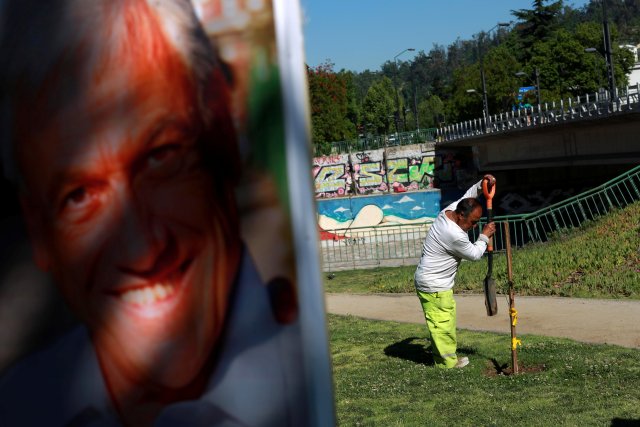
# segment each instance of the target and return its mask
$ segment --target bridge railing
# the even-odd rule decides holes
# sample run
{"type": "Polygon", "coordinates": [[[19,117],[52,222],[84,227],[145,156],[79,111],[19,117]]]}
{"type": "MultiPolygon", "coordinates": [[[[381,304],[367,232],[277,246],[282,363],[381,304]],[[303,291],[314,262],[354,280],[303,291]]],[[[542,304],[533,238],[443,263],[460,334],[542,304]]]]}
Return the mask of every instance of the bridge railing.
{"type": "MultiPolygon", "coordinates": [[[[594,220],[606,214],[612,209],[621,208],[640,200],[640,164],[627,172],[597,187],[557,203],[528,214],[500,216],[493,218],[498,223],[509,222],[511,245],[518,248],[528,243],[547,241],[554,233],[582,226],[585,222],[594,220]]],[[[419,225],[400,225],[354,229],[331,230],[336,236],[335,240],[321,240],[321,252],[324,271],[331,271],[382,266],[416,265],[421,255],[422,244],[431,222],[419,225]]],[[[499,226],[494,237],[494,246],[497,251],[506,250],[504,228],[499,226]]],[[[475,240],[486,222],[486,218],[482,218],[478,227],[470,232],[470,237],[475,240]]]]}
{"type": "Polygon", "coordinates": [[[613,100],[606,91],[560,101],[528,107],[509,112],[500,113],[490,116],[488,120],[478,118],[438,128],[435,139],[439,142],[451,142],[493,133],[500,133],[522,128],[536,127],[586,119],[596,117],[640,110],[640,82],[638,84],[621,89],[613,100]]]}

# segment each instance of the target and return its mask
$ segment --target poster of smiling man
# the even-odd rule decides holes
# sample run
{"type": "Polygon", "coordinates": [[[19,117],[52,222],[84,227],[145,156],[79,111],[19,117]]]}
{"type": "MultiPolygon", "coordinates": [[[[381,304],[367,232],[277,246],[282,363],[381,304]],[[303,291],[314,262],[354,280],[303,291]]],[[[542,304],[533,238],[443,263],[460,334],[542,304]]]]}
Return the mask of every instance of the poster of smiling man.
{"type": "MultiPolygon", "coordinates": [[[[309,173],[290,179],[296,164],[308,165],[308,122],[298,4],[293,0],[110,0],[4,0],[0,2],[0,54],[2,173],[11,186],[22,218],[11,230],[12,240],[3,240],[3,254],[20,228],[28,238],[32,265],[47,276],[15,273],[29,264],[8,256],[2,264],[0,316],[16,327],[0,335],[1,345],[13,351],[0,360],[0,424],[12,426],[277,426],[322,425],[333,422],[330,371],[315,241],[303,238],[316,230],[309,173]],[[55,288],[66,309],[40,304],[55,288]]],[[[11,221],[3,216],[4,234],[11,221]]]]}

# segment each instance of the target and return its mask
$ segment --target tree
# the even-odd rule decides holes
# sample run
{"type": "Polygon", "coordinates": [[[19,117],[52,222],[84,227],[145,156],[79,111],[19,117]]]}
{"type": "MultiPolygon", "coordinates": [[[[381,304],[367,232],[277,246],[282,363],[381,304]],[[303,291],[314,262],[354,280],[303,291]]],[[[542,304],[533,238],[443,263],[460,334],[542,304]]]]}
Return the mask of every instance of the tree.
{"type": "Polygon", "coordinates": [[[352,125],[357,128],[360,122],[360,114],[361,116],[360,107],[361,104],[358,100],[357,92],[357,88],[354,82],[354,75],[351,71],[347,71],[341,70],[339,74],[344,76],[346,80],[347,104],[347,118],[352,125]]]}
{"type": "Polygon", "coordinates": [[[395,99],[393,83],[389,78],[385,77],[371,85],[364,100],[362,108],[362,117],[365,125],[370,129],[374,129],[379,134],[384,134],[388,133],[393,122],[393,118],[395,110],[395,99]]]}
{"type": "Polygon", "coordinates": [[[489,107],[491,115],[501,112],[510,110],[515,102],[516,89],[521,86],[523,82],[514,75],[522,68],[519,62],[507,46],[500,45],[489,52],[484,59],[484,64],[489,107]]]}
{"type": "Polygon", "coordinates": [[[327,62],[315,67],[307,67],[307,73],[312,121],[312,140],[317,154],[329,154],[331,149],[331,142],[344,140],[355,137],[355,125],[349,120],[349,116],[354,114],[353,106],[348,95],[353,94],[354,90],[349,90],[351,83],[350,73],[345,72],[337,73],[333,72],[333,63],[327,62]]]}
{"type": "MultiPolygon", "coordinates": [[[[488,106],[490,115],[509,110],[514,102],[515,92],[520,83],[514,75],[521,68],[517,60],[507,47],[502,45],[490,50],[484,57],[484,66],[488,106]]],[[[458,120],[465,120],[483,117],[482,85],[479,62],[460,69],[454,75],[453,88],[453,95],[447,106],[448,114],[451,119],[458,120]],[[468,93],[470,89],[474,89],[475,93],[468,93]]]]}
{"type": "Polygon", "coordinates": [[[453,122],[482,117],[483,115],[482,94],[480,84],[480,72],[479,63],[473,64],[459,68],[454,72],[452,86],[452,95],[446,104],[445,108],[448,121],[453,122]],[[476,92],[471,93],[467,91],[472,89],[476,92]]]}
{"type": "Polygon", "coordinates": [[[529,54],[534,44],[547,39],[557,27],[558,21],[558,16],[562,9],[562,0],[558,0],[550,4],[544,5],[550,0],[533,0],[533,9],[529,9],[511,10],[512,14],[520,21],[516,27],[520,39],[521,47],[519,51],[521,54],[521,60],[526,62],[530,58],[529,54]]]}
{"type": "Polygon", "coordinates": [[[367,69],[362,72],[358,73],[353,73],[352,78],[352,82],[355,90],[356,102],[361,105],[368,91],[370,86],[376,81],[382,78],[381,72],[373,72],[367,69]]]}
{"type": "Polygon", "coordinates": [[[440,122],[444,121],[445,115],[445,106],[442,100],[437,95],[433,95],[427,99],[423,100],[418,106],[419,121],[422,128],[430,128],[437,127],[440,122]]]}
{"type": "MultiPolygon", "coordinates": [[[[530,74],[536,66],[540,74],[540,84],[544,99],[558,99],[595,92],[600,88],[607,88],[606,66],[604,58],[601,23],[587,22],[578,24],[573,33],[563,29],[557,30],[548,40],[536,44],[533,49],[532,58],[526,69],[530,74]],[[598,47],[601,54],[585,52],[585,48],[598,47]]],[[[619,87],[627,83],[627,75],[630,71],[633,64],[633,60],[631,52],[617,46],[615,39],[617,33],[614,29],[612,33],[612,39],[615,76],[619,87]]]]}

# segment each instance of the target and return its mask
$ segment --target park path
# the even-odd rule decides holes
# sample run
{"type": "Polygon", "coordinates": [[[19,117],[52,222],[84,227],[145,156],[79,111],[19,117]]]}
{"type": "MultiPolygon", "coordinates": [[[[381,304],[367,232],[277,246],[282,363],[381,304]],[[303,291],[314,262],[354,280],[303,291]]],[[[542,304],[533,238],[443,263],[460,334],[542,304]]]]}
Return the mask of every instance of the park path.
{"type": "MultiPolygon", "coordinates": [[[[587,343],[604,343],[640,349],[640,300],[610,300],[546,297],[516,297],[516,308],[518,312],[517,335],[532,334],[554,337],[563,337],[587,343]]],[[[328,293],[326,297],[327,312],[334,314],[352,315],[364,318],[412,323],[424,323],[424,317],[417,296],[413,294],[354,294],[328,293]]],[[[507,297],[502,295],[498,296],[498,315],[491,317],[486,315],[483,295],[460,294],[455,296],[457,303],[457,324],[459,329],[510,333],[507,297]]]]}

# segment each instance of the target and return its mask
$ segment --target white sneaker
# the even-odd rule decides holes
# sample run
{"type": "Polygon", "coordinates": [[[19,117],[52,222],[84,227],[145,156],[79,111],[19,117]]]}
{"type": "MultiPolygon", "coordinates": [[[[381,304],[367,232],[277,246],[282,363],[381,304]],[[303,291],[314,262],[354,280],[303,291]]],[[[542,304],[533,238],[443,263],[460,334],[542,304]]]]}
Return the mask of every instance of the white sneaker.
{"type": "Polygon", "coordinates": [[[454,368],[462,368],[468,365],[469,364],[469,360],[468,357],[460,357],[457,362],[454,368]]]}

